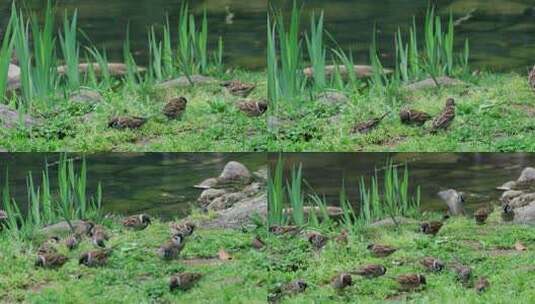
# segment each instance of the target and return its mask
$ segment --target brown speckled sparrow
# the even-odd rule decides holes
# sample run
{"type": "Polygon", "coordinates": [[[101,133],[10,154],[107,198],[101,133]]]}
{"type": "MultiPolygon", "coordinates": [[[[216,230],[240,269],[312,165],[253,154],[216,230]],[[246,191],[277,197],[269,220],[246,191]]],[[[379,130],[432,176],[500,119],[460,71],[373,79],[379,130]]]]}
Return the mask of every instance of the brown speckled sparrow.
{"type": "Polygon", "coordinates": [[[68,261],[68,257],[64,255],[55,253],[49,253],[45,254],[39,254],[37,257],[35,264],[36,267],[49,268],[58,268],[62,266],[68,261]]]}
{"type": "Polygon", "coordinates": [[[48,255],[57,253],[57,246],[60,242],[60,238],[56,236],[52,236],[43,242],[39,248],[38,247],[37,254],[40,255],[48,255]]]}
{"type": "Polygon", "coordinates": [[[145,118],[133,116],[120,116],[118,117],[114,117],[110,119],[108,123],[108,127],[121,130],[126,129],[137,129],[141,127],[146,123],[147,119],[145,118]]]}
{"type": "Polygon", "coordinates": [[[251,242],[251,246],[255,249],[260,250],[264,248],[265,247],[265,243],[259,236],[255,236],[252,240],[251,242]]]}
{"type": "Polygon", "coordinates": [[[124,227],[134,230],[142,230],[146,228],[151,222],[151,221],[150,217],[146,214],[138,214],[140,215],[135,215],[125,218],[122,223],[124,227]]]}
{"type": "Polygon", "coordinates": [[[181,272],[183,273],[178,273],[172,276],[171,277],[169,283],[169,287],[171,291],[178,289],[184,291],[191,289],[194,286],[199,282],[203,275],[201,273],[185,272],[181,272]]]}
{"type": "Polygon", "coordinates": [[[107,249],[103,249],[105,250],[98,250],[87,252],[82,254],[79,259],[79,263],[80,265],[84,265],[88,267],[99,267],[104,266],[107,264],[109,256],[111,255],[111,250],[107,249]]]}
{"type": "Polygon", "coordinates": [[[283,226],[275,225],[269,227],[269,232],[276,235],[282,235],[286,234],[295,235],[300,232],[300,228],[296,226],[283,226]]]}
{"type": "Polygon", "coordinates": [[[531,89],[535,90],[535,65],[532,70],[530,72],[528,76],[528,82],[531,89]]]}
{"type": "Polygon", "coordinates": [[[80,221],[76,227],[74,233],[79,236],[91,236],[91,232],[93,228],[95,225],[93,222],[89,221],[80,221]]]}
{"type": "Polygon", "coordinates": [[[348,241],[348,231],[345,229],[343,229],[338,236],[335,237],[335,240],[338,244],[347,245],[348,241]]]}
{"type": "Polygon", "coordinates": [[[449,98],[446,102],[445,108],[443,110],[432,122],[431,133],[436,133],[441,130],[446,130],[450,125],[454,119],[455,117],[455,102],[453,98],[449,98]]]}
{"type": "Polygon", "coordinates": [[[355,274],[369,279],[371,278],[375,278],[383,275],[386,273],[387,269],[382,265],[374,264],[370,264],[372,265],[366,265],[353,272],[355,274]]]}
{"type": "Polygon", "coordinates": [[[457,275],[457,279],[464,285],[465,285],[469,284],[472,276],[472,269],[469,267],[468,266],[459,264],[459,265],[454,266],[454,270],[457,275]]]}
{"type": "Polygon", "coordinates": [[[439,272],[443,270],[445,266],[443,262],[440,260],[433,257],[424,257],[420,262],[428,271],[435,272],[439,272]]]}
{"type": "Polygon", "coordinates": [[[169,119],[177,119],[181,118],[186,110],[187,102],[188,102],[186,98],[184,97],[177,97],[179,98],[174,98],[170,100],[169,101],[164,107],[163,110],[163,114],[169,119]]]}
{"type": "Polygon", "coordinates": [[[64,243],[66,247],[70,250],[77,248],[81,240],[81,238],[80,236],[76,234],[73,234],[64,239],[64,243]]]}
{"type": "Polygon", "coordinates": [[[475,219],[477,224],[481,225],[485,224],[486,221],[489,215],[489,211],[488,208],[480,208],[475,211],[474,216],[475,219]]]}
{"type": "Polygon", "coordinates": [[[394,253],[397,249],[390,246],[377,244],[371,244],[367,246],[367,249],[371,252],[373,256],[380,257],[386,257],[394,253]]]}
{"type": "Polygon", "coordinates": [[[482,277],[475,283],[475,287],[476,292],[481,293],[488,289],[490,287],[490,283],[487,278],[483,277],[482,277]]]}
{"type": "Polygon", "coordinates": [[[267,101],[263,100],[253,100],[248,99],[244,100],[241,100],[236,103],[236,107],[242,112],[246,114],[247,116],[252,117],[256,117],[260,116],[266,112],[268,108],[268,104],[267,101]]]}
{"type": "Polygon", "coordinates": [[[402,109],[399,114],[401,122],[404,124],[411,125],[416,125],[421,126],[432,117],[430,115],[424,112],[412,109],[402,109]]]}
{"type": "Polygon", "coordinates": [[[389,113],[386,113],[382,115],[382,116],[370,119],[370,120],[354,125],[351,130],[351,133],[360,133],[364,134],[369,132],[376,128],[379,124],[388,114],[389,113]]]}
{"type": "Polygon", "coordinates": [[[256,87],[256,85],[252,84],[244,83],[240,81],[236,80],[231,80],[233,81],[228,81],[224,82],[221,84],[226,90],[228,92],[232,95],[233,95],[245,98],[250,95],[250,94],[256,87]]]}
{"type": "Polygon", "coordinates": [[[93,245],[99,247],[104,248],[105,246],[105,242],[109,240],[109,237],[105,230],[103,226],[99,225],[96,225],[92,228],[91,235],[93,245]]]}
{"type": "Polygon", "coordinates": [[[172,236],[171,240],[168,241],[162,245],[160,247],[157,252],[157,253],[160,257],[161,258],[165,260],[170,260],[175,259],[179,257],[180,253],[184,247],[185,243],[184,236],[180,234],[176,234],[172,236]]]}
{"type": "Polygon", "coordinates": [[[399,284],[401,290],[405,290],[405,291],[417,289],[423,285],[426,285],[426,279],[424,275],[420,274],[409,274],[405,275],[402,275],[398,276],[396,280],[399,284]]]}
{"type": "Polygon", "coordinates": [[[319,250],[324,247],[327,243],[329,238],[317,232],[311,232],[307,234],[307,239],[308,241],[312,246],[315,250],[319,250]]]}
{"type": "Polygon", "coordinates": [[[187,221],[183,221],[185,222],[175,223],[170,223],[169,226],[172,235],[173,234],[180,234],[185,237],[192,235],[196,227],[196,226],[193,222],[187,221]]]}
{"type": "Polygon", "coordinates": [[[432,221],[428,222],[424,222],[420,224],[420,231],[425,234],[434,236],[439,232],[443,225],[443,223],[439,221],[432,221]]]}
{"type": "Polygon", "coordinates": [[[334,289],[341,290],[347,287],[352,285],[352,278],[350,274],[348,273],[340,273],[342,274],[338,274],[331,279],[331,285],[334,289]]]}

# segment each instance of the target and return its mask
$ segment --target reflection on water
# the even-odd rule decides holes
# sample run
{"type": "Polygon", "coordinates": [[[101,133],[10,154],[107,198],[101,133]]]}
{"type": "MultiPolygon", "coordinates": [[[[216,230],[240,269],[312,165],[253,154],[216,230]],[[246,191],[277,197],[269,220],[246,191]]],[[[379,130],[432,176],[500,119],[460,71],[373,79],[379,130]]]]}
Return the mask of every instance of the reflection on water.
{"type": "MultiPolygon", "coordinates": [[[[201,191],[191,186],[207,178],[217,176],[228,161],[235,160],[245,164],[252,172],[265,165],[266,155],[262,153],[138,153],[134,154],[112,153],[87,155],[89,191],[94,191],[98,182],[102,182],[103,192],[103,206],[106,212],[122,214],[133,214],[143,212],[167,218],[181,217],[189,213],[190,207],[196,200],[201,191]]],[[[18,202],[24,205],[26,201],[26,174],[30,169],[35,177],[39,176],[46,157],[51,164],[59,158],[59,154],[23,153],[0,153],[0,184],[4,184],[6,166],[9,168],[9,177],[12,194],[18,202]]],[[[50,166],[50,175],[52,180],[56,181],[56,166],[50,166]]]]}
{"type": "MultiPolygon", "coordinates": [[[[288,153],[283,155],[288,170],[295,164],[302,163],[304,178],[318,194],[326,195],[328,202],[337,203],[340,188],[344,180],[351,202],[358,202],[358,181],[361,176],[369,176],[374,174],[375,169],[382,169],[389,157],[396,163],[408,163],[411,185],[421,187],[422,201],[423,208],[427,210],[443,209],[445,206],[435,193],[439,191],[451,188],[467,193],[467,210],[473,209],[481,205],[498,199],[501,193],[494,189],[507,181],[517,179],[524,167],[535,166],[535,154],[513,153],[462,153],[458,154],[448,153],[288,153]]],[[[278,156],[271,154],[270,159],[271,164],[276,162],[278,156]]],[[[380,171],[379,178],[384,173],[380,171]]]]}
{"type": "MultiPolygon", "coordinates": [[[[409,25],[414,15],[417,19],[417,24],[422,24],[427,6],[431,2],[437,5],[439,13],[445,16],[452,12],[454,19],[467,19],[456,28],[457,34],[456,40],[460,48],[466,38],[470,38],[472,57],[474,65],[503,70],[517,69],[523,72],[533,65],[533,59],[535,52],[535,2],[531,0],[384,0],[301,0],[305,5],[305,13],[321,10],[325,11],[326,28],[343,47],[358,52],[354,59],[358,62],[366,62],[374,24],[375,22],[379,33],[378,42],[383,52],[383,59],[387,62],[393,60],[393,34],[400,25],[402,29],[409,25]]],[[[285,7],[288,12],[294,0],[270,0],[277,6],[285,7]]]]}
{"type": "MultiPolygon", "coordinates": [[[[162,25],[165,21],[166,15],[169,15],[171,24],[176,26],[181,0],[72,0],[70,1],[56,1],[59,15],[56,20],[62,20],[62,15],[65,9],[70,10],[78,9],[79,15],[79,25],[91,40],[100,47],[104,47],[110,52],[109,57],[115,60],[121,59],[122,46],[125,38],[127,25],[130,24],[130,32],[132,43],[132,49],[139,61],[148,58],[147,30],[152,25],[162,25]]],[[[226,57],[225,62],[230,65],[238,65],[250,68],[259,68],[265,65],[264,53],[265,43],[267,0],[199,0],[189,2],[195,15],[202,16],[203,8],[206,8],[209,25],[211,42],[211,49],[215,50],[218,37],[223,36],[226,57]],[[230,13],[234,17],[229,19],[230,13]]],[[[4,27],[9,15],[11,1],[0,0],[0,27],[4,27]]],[[[42,12],[46,6],[47,1],[39,0],[26,0],[24,6],[36,12],[42,12]]],[[[17,1],[17,5],[22,6],[21,1],[17,1]]]]}

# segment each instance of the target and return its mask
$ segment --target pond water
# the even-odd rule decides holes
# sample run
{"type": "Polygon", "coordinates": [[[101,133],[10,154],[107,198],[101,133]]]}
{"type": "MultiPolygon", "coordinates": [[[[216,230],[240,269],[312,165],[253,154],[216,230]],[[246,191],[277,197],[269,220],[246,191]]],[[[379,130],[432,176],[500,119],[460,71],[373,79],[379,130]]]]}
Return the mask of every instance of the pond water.
{"type": "MultiPolygon", "coordinates": [[[[385,63],[393,58],[393,35],[398,27],[407,28],[412,21],[412,17],[416,16],[417,24],[422,24],[429,3],[434,3],[439,13],[444,16],[448,16],[451,11],[455,20],[464,19],[456,28],[457,35],[456,40],[460,48],[468,37],[470,41],[473,66],[484,67],[495,70],[507,71],[514,69],[520,72],[526,72],[528,67],[532,67],[534,63],[535,51],[535,2],[531,0],[384,0],[303,0],[305,13],[309,14],[313,11],[324,10],[326,28],[343,48],[356,51],[355,62],[367,62],[369,47],[375,22],[379,31],[378,41],[385,63]]],[[[282,7],[289,11],[294,0],[271,0],[275,6],[282,7]]]]}
{"type": "MultiPolygon", "coordinates": [[[[90,155],[86,157],[88,172],[88,191],[93,193],[97,187],[98,182],[101,182],[103,190],[103,205],[104,211],[118,214],[134,214],[144,212],[167,219],[177,217],[182,217],[188,214],[202,190],[191,187],[207,178],[218,176],[226,163],[232,160],[239,161],[245,165],[253,172],[266,165],[266,155],[262,153],[138,153],[132,154],[112,153],[90,155]]],[[[45,159],[51,164],[57,163],[59,154],[27,153],[0,153],[0,184],[4,186],[6,166],[9,168],[9,179],[12,196],[24,207],[26,200],[26,176],[28,171],[32,171],[35,180],[41,174],[45,159]]],[[[51,165],[49,174],[53,183],[57,179],[57,165],[51,165]]]]}
{"type": "MultiPolygon", "coordinates": [[[[535,2],[531,0],[434,0],[440,14],[447,15],[451,11],[456,20],[467,17],[457,28],[457,44],[463,44],[465,38],[470,37],[473,66],[507,71],[513,69],[523,73],[534,64],[535,50],[535,2]]],[[[393,34],[399,25],[403,28],[409,25],[413,15],[419,21],[423,20],[429,0],[299,0],[304,3],[305,13],[309,13],[314,10],[324,10],[326,15],[326,28],[344,48],[356,51],[355,58],[357,62],[368,62],[367,56],[374,22],[380,33],[378,38],[385,62],[392,58],[393,34]]],[[[168,13],[172,24],[176,24],[180,0],[72,0],[58,2],[58,12],[79,8],[79,25],[95,44],[107,48],[112,58],[120,58],[127,24],[130,23],[133,50],[138,58],[147,58],[147,30],[150,25],[162,24],[168,13]]],[[[268,6],[281,7],[288,12],[293,0],[199,0],[190,2],[194,13],[200,16],[206,7],[211,31],[212,46],[220,35],[224,38],[227,64],[238,65],[249,68],[261,68],[265,67],[266,27],[266,12],[268,6]]],[[[0,1],[0,25],[6,22],[11,1],[0,1]]],[[[42,11],[46,2],[41,0],[26,0],[26,7],[35,11],[42,11]]]]}
{"type": "MultiPolygon", "coordinates": [[[[122,58],[122,48],[126,35],[126,28],[129,23],[133,51],[138,60],[148,59],[147,38],[147,31],[150,26],[164,24],[167,14],[172,25],[177,25],[177,19],[182,0],[71,0],[69,1],[56,1],[58,15],[56,20],[62,20],[63,13],[66,9],[71,11],[77,8],[79,15],[79,26],[96,45],[106,48],[111,58],[116,60],[122,58]]],[[[255,69],[265,66],[265,52],[266,12],[267,0],[197,0],[189,1],[192,12],[200,17],[206,7],[212,46],[211,50],[215,50],[218,37],[223,37],[225,52],[225,63],[232,66],[237,65],[249,68],[255,69]],[[235,17],[231,19],[227,18],[231,13],[235,17]]],[[[39,0],[26,0],[24,6],[21,1],[17,1],[17,5],[36,12],[42,12],[46,6],[47,1],[39,0]]],[[[0,26],[7,22],[12,1],[0,0],[0,26]]]]}
{"type": "MultiPolygon", "coordinates": [[[[524,168],[528,166],[535,166],[535,154],[511,153],[463,153],[459,154],[445,153],[298,153],[292,154],[283,154],[288,171],[293,165],[302,164],[304,178],[315,192],[326,197],[328,202],[337,205],[340,188],[344,181],[350,200],[354,203],[359,201],[358,182],[361,176],[368,177],[373,175],[376,169],[384,168],[388,158],[398,165],[407,162],[413,194],[416,186],[420,185],[422,207],[426,210],[441,210],[446,208],[441,199],[437,196],[437,192],[451,188],[464,192],[467,197],[466,205],[468,211],[497,200],[502,193],[494,189],[509,180],[516,180],[524,168]]],[[[270,155],[270,164],[276,163],[277,155],[270,155]]],[[[384,174],[384,170],[378,173],[379,179],[384,174]]]]}

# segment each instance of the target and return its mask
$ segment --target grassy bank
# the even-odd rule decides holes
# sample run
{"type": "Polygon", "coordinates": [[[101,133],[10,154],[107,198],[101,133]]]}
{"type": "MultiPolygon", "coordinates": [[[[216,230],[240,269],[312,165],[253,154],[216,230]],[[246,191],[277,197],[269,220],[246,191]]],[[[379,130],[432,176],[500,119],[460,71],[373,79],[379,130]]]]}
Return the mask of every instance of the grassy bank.
{"type": "Polygon", "coordinates": [[[0,256],[0,302],[5,303],[23,302],[30,303],[92,303],[96,301],[110,303],[173,303],[177,302],[198,303],[264,303],[267,295],[264,285],[267,275],[265,267],[266,252],[254,250],[250,245],[255,232],[245,232],[230,230],[198,230],[188,240],[179,260],[164,262],[155,254],[158,247],[170,238],[168,224],[156,221],[145,230],[136,232],[124,230],[116,221],[109,219],[103,222],[112,235],[108,245],[114,248],[107,266],[99,268],[88,268],[78,264],[78,257],[82,252],[95,249],[89,241],[83,242],[79,248],[71,252],[60,246],[59,250],[71,259],[59,270],[45,270],[34,267],[37,247],[44,238],[37,236],[31,241],[15,241],[0,232],[0,245],[2,249],[0,256]],[[186,292],[170,292],[168,285],[170,275],[181,271],[199,272],[204,275],[197,286],[186,292]],[[218,252],[222,247],[233,256],[232,261],[221,261],[217,259],[218,252]]]}
{"type": "Polygon", "coordinates": [[[535,151],[534,129],[535,96],[528,86],[525,75],[485,73],[479,76],[466,78],[466,85],[415,90],[395,89],[395,102],[368,90],[361,91],[337,90],[348,97],[347,103],[336,107],[308,99],[306,108],[281,115],[284,126],[277,135],[274,150],[289,151],[419,151],[426,152],[449,151],[535,151]],[[401,109],[409,108],[426,112],[434,117],[443,110],[446,98],[455,98],[456,106],[456,117],[448,130],[431,135],[429,122],[423,127],[403,125],[398,114],[401,109]],[[354,125],[380,116],[385,113],[389,113],[376,128],[365,134],[352,134],[351,129],[354,125]]]}
{"type": "MultiPolygon", "coordinates": [[[[447,220],[437,236],[431,237],[417,232],[419,225],[401,225],[398,230],[394,226],[378,227],[369,227],[356,234],[350,234],[347,245],[340,244],[331,239],[320,252],[314,251],[303,237],[274,236],[269,239],[271,260],[270,272],[270,282],[272,286],[298,279],[304,279],[308,286],[304,293],[283,298],[281,303],[346,303],[351,302],[382,303],[386,300],[416,303],[529,303],[535,300],[533,293],[535,273],[533,261],[535,257],[534,227],[521,226],[502,223],[498,212],[494,212],[484,226],[476,225],[472,218],[455,218],[447,220]],[[353,285],[341,291],[334,290],[330,285],[331,278],[340,272],[351,271],[368,264],[383,264],[387,269],[386,275],[375,279],[365,279],[354,275],[353,285]],[[490,283],[489,289],[480,294],[470,287],[463,287],[449,265],[456,262],[466,264],[472,268],[474,278],[487,277],[490,283]],[[426,275],[427,285],[419,291],[409,292],[399,292],[395,277],[409,273],[420,273],[426,275]],[[373,242],[393,246],[399,249],[392,255],[385,258],[372,257],[366,247],[373,242]],[[441,273],[427,273],[419,262],[425,255],[441,259],[447,266],[441,273]],[[519,241],[527,247],[527,251],[518,251],[514,249],[514,244],[519,241]]],[[[333,227],[323,227],[320,231],[331,237],[338,235],[341,228],[333,227]]],[[[439,218],[439,215],[427,214],[423,218],[439,218]]]]}

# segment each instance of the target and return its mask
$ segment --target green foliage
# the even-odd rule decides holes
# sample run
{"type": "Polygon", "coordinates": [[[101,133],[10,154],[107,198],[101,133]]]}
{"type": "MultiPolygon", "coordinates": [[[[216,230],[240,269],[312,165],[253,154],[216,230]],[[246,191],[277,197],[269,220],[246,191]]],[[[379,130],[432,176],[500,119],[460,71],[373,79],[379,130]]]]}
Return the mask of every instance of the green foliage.
{"type": "MultiPolygon", "coordinates": [[[[0,96],[3,96],[0,102],[4,102],[3,101],[8,83],[8,71],[13,49],[14,36],[13,34],[15,23],[15,18],[11,17],[8,23],[3,36],[0,47],[0,96]]],[[[12,17],[14,13],[12,10],[12,17]]]]}
{"type": "Polygon", "coordinates": [[[80,47],[77,38],[77,11],[76,9],[70,23],[66,11],[64,15],[63,26],[63,35],[60,34],[60,43],[63,54],[64,59],[66,66],[66,73],[67,81],[69,89],[73,91],[79,89],[80,85],[79,65],[80,47]]]}

